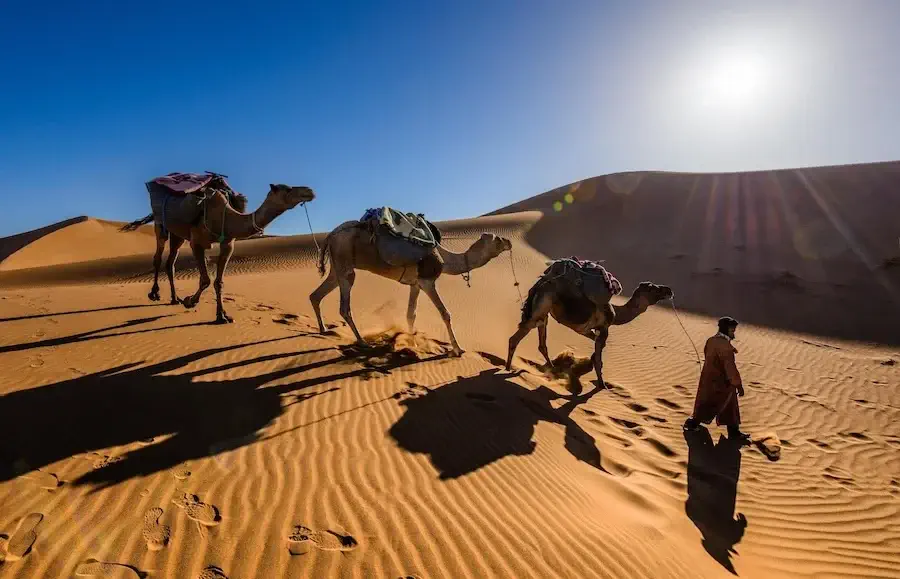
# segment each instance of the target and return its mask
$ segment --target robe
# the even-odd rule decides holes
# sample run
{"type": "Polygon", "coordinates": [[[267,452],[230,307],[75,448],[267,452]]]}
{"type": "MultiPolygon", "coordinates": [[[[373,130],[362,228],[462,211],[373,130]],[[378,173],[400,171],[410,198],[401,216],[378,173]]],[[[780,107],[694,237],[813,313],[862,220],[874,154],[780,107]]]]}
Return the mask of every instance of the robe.
{"type": "Polygon", "coordinates": [[[735,358],[736,350],[727,337],[717,334],[707,340],[704,350],[705,360],[702,368],[692,416],[699,422],[708,424],[715,418],[719,426],[738,426],[740,422],[737,388],[743,384],[736,365],[735,358]]]}

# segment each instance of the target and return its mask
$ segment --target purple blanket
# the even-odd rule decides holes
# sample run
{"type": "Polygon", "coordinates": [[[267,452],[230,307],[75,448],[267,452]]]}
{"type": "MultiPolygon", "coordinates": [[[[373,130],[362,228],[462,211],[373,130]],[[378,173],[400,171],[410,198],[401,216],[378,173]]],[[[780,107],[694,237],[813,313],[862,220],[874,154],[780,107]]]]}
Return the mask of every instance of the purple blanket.
{"type": "Polygon", "coordinates": [[[208,185],[215,179],[220,179],[227,187],[227,184],[221,176],[209,173],[205,174],[181,173],[174,172],[151,180],[150,183],[155,183],[164,187],[174,194],[179,195],[183,195],[195,193],[208,185]]]}
{"type": "Polygon", "coordinates": [[[612,295],[619,295],[623,289],[621,282],[616,278],[599,262],[585,259],[581,259],[576,256],[571,257],[558,260],[573,264],[576,268],[589,275],[602,277],[607,287],[612,295]]]}

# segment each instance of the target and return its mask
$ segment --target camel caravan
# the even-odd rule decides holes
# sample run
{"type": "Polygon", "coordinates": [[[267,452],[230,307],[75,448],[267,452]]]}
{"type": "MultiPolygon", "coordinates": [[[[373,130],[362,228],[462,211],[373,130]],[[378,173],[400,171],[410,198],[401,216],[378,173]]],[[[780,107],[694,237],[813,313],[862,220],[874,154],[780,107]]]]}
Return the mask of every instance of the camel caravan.
{"type": "MultiPolygon", "coordinates": [[[[311,187],[272,184],[264,202],[254,211],[246,213],[247,198],[229,187],[225,175],[210,173],[171,173],[146,182],[152,213],[121,228],[127,232],[153,222],[156,239],[153,286],[147,297],[155,302],[160,300],[159,278],[163,252],[168,241],[169,251],[165,266],[173,304],[194,308],[211,280],[206,264],[206,252],[216,242],[219,246],[215,287],[217,307],[216,323],[233,323],[223,306],[224,274],[236,240],[260,236],[268,224],[285,212],[316,198],[311,187]],[[201,273],[197,292],[179,300],[174,284],[174,269],[180,247],[188,241],[201,273]]],[[[309,296],[321,334],[326,330],[319,304],[336,288],[340,293],[340,314],[361,346],[367,345],[353,320],[350,299],[357,268],[409,286],[407,322],[410,333],[414,331],[419,292],[425,292],[443,319],[451,342],[451,356],[463,353],[451,325],[451,317],[435,285],[441,274],[466,276],[512,248],[511,240],[486,232],[461,254],[443,248],[440,229],[421,214],[405,213],[389,207],[368,209],[359,220],[345,221],[328,234],[318,252],[317,267],[324,280],[309,296]]],[[[654,304],[674,297],[671,288],[643,281],[624,305],[614,306],[610,300],[622,292],[622,284],[598,262],[571,258],[553,260],[529,291],[523,303],[521,321],[509,341],[506,369],[510,370],[517,345],[533,329],[538,328],[540,352],[548,366],[554,366],[546,346],[548,317],[594,341],[593,368],[602,387],[602,352],[606,344],[610,326],[629,323],[654,304]]]]}

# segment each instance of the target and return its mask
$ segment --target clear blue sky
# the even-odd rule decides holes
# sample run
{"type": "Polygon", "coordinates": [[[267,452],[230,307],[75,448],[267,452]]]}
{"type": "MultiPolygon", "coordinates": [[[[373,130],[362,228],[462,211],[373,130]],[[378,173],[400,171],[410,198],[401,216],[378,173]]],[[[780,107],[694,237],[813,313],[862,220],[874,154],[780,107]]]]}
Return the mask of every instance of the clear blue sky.
{"type": "MultiPolygon", "coordinates": [[[[322,231],[375,205],[391,205],[441,219],[474,216],[583,177],[624,170],[727,171],[900,159],[900,2],[893,0],[790,2],[538,0],[465,0],[270,2],[1,1],[0,18],[0,235],[9,235],[80,214],[127,221],[150,212],[143,181],[171,171],[220,171],[257,206],[271,182],[311,185],[320,196],[310,207],[315,228],[322,231]]],[[[269,233],[303,233],[307,227],[301,210],[276,220],[269,233]]]]}

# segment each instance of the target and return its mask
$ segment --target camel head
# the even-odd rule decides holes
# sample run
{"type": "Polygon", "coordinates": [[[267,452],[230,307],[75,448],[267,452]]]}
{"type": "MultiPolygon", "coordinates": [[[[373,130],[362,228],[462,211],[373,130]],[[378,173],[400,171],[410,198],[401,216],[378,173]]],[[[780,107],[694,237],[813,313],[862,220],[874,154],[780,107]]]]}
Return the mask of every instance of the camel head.
{"type": "Polygon", "coordinates": [[[482,233],[479,239],[470,247],[469,251],[485,255],[488,259],[492,259],[498,256],[505,251],[512,250],[512,244],[510,240],[491,233],[482,233]]]}
{"type": "Polygon", "coordinates": [[[311,188],[304,186],[293,186],[281,184],[270,184],[270,190],[267,195],[266,200],[272,207],[282,211],[286,211],[292,209],[301,203],[310,201],[315,198],[315,194],[311,188]]]}
{"type": "Polygon", "coordinates": [[[635,296],[639,296],[643,299],[650,305],[654,305],[659,302],[664,300],[674,298],[674,292],[670,287],[655,284],[650,282],[641,282],[638,286],[634,293],[635,296]]]}

